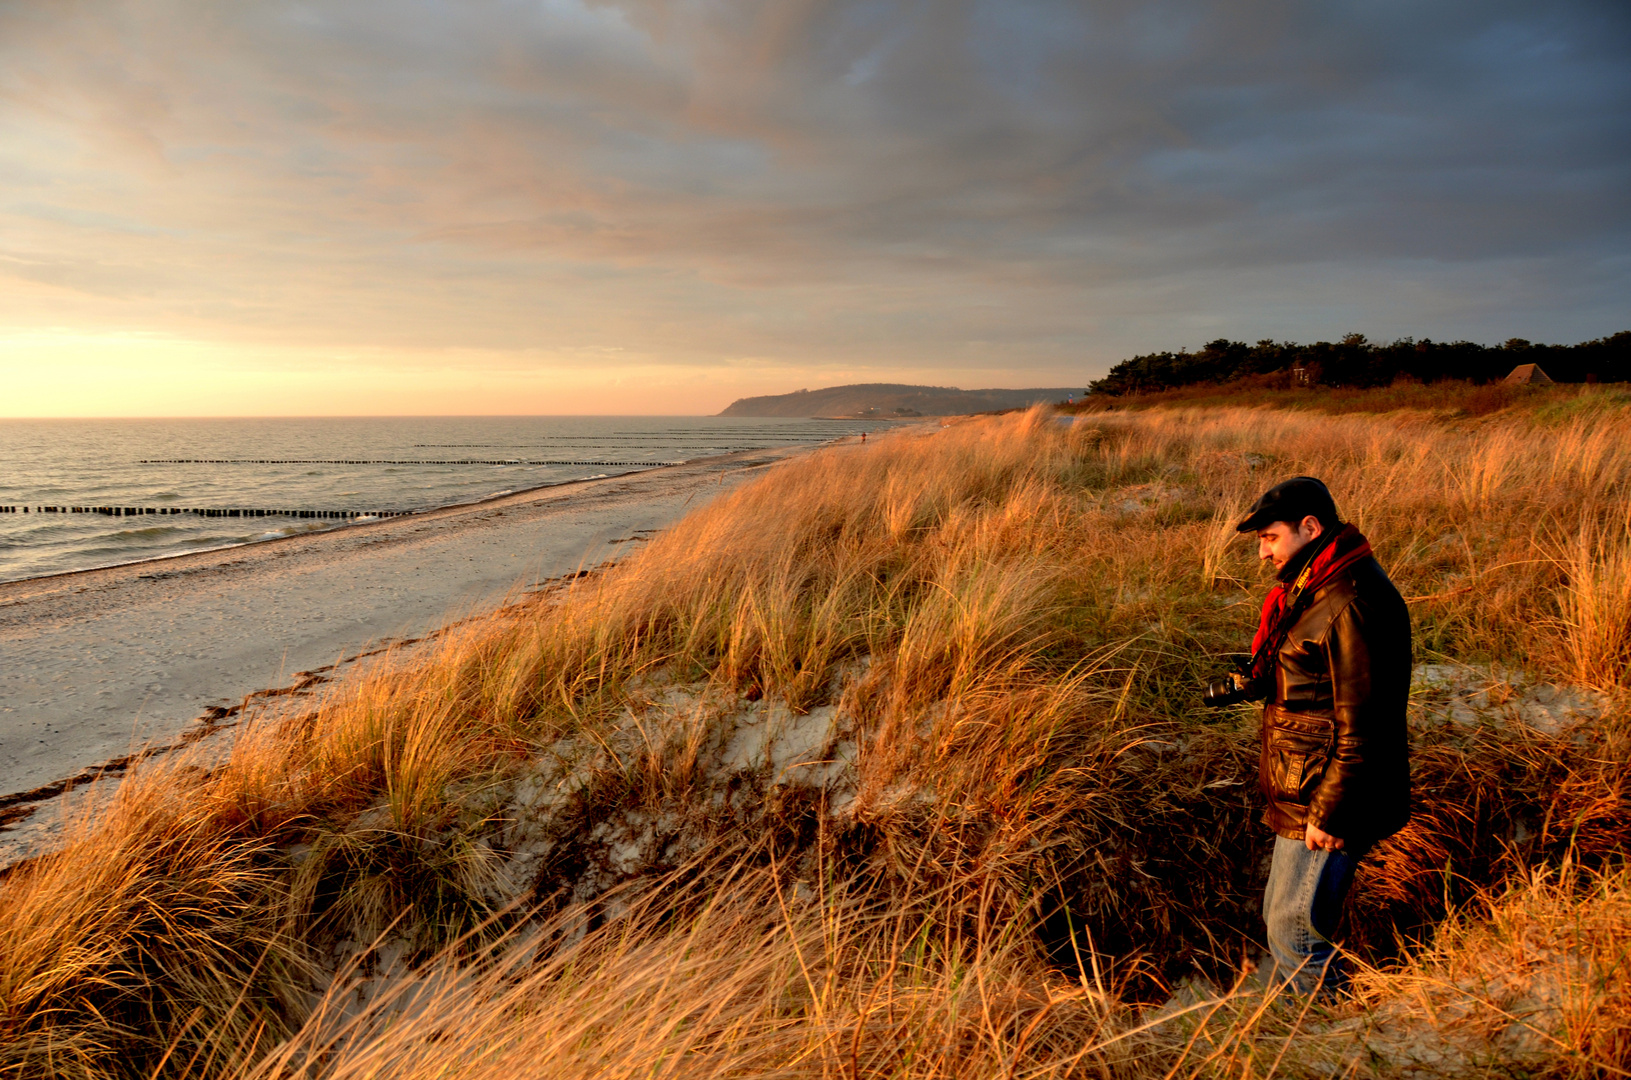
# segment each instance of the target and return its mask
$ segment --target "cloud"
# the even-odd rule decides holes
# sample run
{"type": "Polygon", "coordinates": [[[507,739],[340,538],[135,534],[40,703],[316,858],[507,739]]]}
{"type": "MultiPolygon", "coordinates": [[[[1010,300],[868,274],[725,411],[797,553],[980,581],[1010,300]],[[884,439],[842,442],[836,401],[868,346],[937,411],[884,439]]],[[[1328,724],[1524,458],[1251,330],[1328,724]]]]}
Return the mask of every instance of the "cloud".
{"type": "Polygon", "coordinates": [[[614,350],[642,362],[993,366],[1049,381],[1140,351],[1232,336],[1414,335],[1575,339],[1631,326],[1631,15],[1622,4],[1179,2],[559,0],[191,4],[114,1],[0,6],[0,280],[0,324],[158,331],[242,342],[379,347],[614,350]]]}

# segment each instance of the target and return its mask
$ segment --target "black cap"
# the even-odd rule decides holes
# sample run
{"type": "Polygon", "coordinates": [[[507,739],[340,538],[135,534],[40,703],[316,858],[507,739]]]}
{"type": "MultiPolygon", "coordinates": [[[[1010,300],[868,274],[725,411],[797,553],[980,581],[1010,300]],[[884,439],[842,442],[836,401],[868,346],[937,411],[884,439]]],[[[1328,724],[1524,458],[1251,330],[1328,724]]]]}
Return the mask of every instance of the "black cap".
{"type": "Polygon", "coordinates": [[[1312,477],[1298,476],[1287,480],[1271,488],[1261,496],[1246,518],[1236,526],[1237,531],[1243,533],[1255,532],[1276,521],[1284,521],[1295,525],[1311,514],[1327,527],[1334,525],[1339,521],[1334,501],[1324,482],[1312,477]]]}

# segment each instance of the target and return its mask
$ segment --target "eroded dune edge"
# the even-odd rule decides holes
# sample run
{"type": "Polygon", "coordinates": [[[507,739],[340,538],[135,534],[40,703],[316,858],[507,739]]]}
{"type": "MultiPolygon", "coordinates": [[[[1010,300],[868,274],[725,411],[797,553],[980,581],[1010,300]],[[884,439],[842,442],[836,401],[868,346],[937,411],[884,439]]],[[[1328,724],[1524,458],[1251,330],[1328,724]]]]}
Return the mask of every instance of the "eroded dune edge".
{"type": "Polygon", "coordinates": [[[1631,1056],[1631,881],[1623,862],[1631,824],[1625,684],[1631,639],[1631,421],[1616,399],[1585,393],[1565,405],[1456,422],[1417,412],[1348,417],[1200,407],[1061,418],[1036,409],[824,449],[715,499],[624,561],[453,631],[408,660],[386,654],[302,715],[242,731],[224,764],[174,757],[133,770],[106,811],[81,821],[66,848],[0,881],[0,1068],[21,1076],[182,1077],[1486,1075],[1489,1069],[1610,1075],[1631,1056]],[[1329,1005],[1265,999],[1249,973],[1269,837],[1255,821],[1256,713],[1201,711],[1196,688],[1248,636],[1265,583],[1231,525],[1268,482],[1301,472],[1324,476],[1410,601],[1418,649],[1411,716],[1417,815],[1362,868],[1344,938],[1360,969],[1353,998],[1329,1005]]]}

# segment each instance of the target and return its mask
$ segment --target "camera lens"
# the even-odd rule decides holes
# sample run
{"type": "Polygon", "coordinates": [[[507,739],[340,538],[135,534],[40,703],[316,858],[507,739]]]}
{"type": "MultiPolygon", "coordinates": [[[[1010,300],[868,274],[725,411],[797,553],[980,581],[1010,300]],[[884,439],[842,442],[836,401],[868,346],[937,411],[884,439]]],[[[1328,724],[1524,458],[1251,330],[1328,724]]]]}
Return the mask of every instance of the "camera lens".
{"type": "Polygon", "coordinates": [[[1212,679],[1207,685],[1202,694],[1203,703],[1209,707],[1221,707],[1247,700],[1247,689],[1237,686],[1234,680],[1230,678],[1212,679]]]}

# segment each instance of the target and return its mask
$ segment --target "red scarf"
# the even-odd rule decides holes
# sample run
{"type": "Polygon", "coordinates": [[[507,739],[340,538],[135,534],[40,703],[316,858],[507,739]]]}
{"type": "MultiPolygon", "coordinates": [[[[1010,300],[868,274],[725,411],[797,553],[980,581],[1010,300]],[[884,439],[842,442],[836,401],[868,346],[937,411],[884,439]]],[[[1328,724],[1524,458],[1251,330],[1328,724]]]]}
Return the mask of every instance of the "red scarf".
{"type": "Polygon", "coordinates": [[[1267,677],[1272,670],[1273,658],[1283,640],[1282,630],[1289,632],[1292,624],[1287,621],[1288,614],[1299,611],[1301,606],[1297,601],[1323,587],[1362,559],[1372,555],[1371,545],[1353,524],[1342,527],[1326,546],[1314,557],[1291,584],[1278,583],[1269,591],[1263,606],[1259,625],[1252,643],[1253,666],[1249,677],[1255,679],[1267,677]],[[1268,643],[1274,643],[1273,648],[1264,648],[1268,643]]]}

